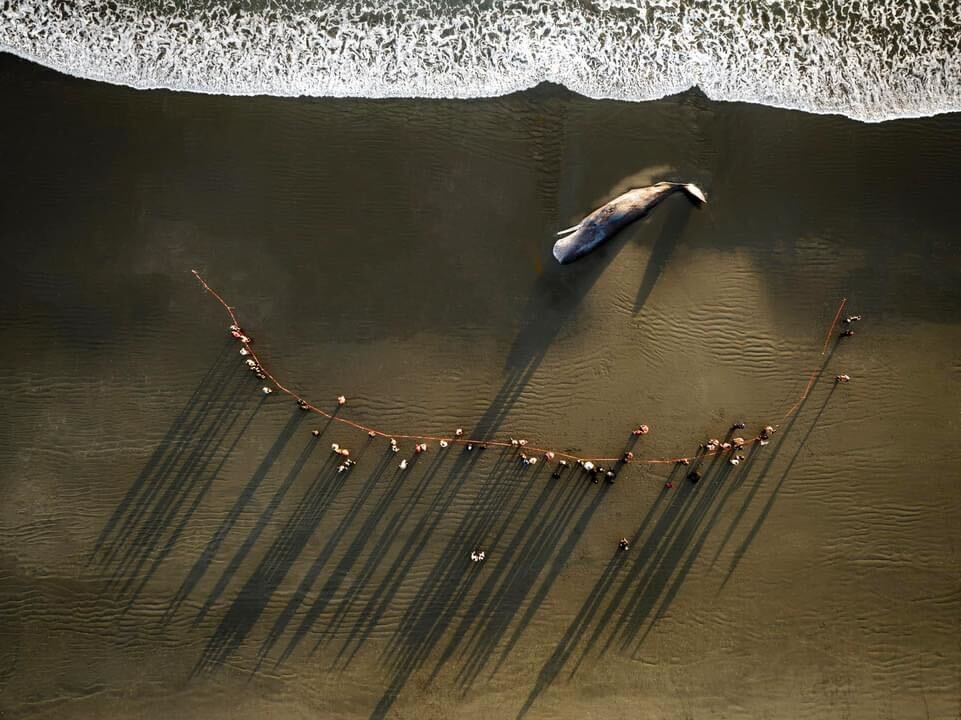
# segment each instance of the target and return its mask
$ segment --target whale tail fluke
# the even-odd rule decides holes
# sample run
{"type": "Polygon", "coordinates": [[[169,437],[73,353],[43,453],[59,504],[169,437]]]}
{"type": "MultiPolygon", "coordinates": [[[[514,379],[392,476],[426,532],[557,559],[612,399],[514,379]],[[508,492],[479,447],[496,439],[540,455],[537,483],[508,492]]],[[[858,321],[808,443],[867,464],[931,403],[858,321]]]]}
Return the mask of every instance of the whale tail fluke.
{"type": "Polygon", "coordinates": [[[706,203],[707,201],[706,197],[702,190],[696,185],[692,183],[687,183],[682,185],[685,192],[691,197],[700,203],[706,203]]]}
{"type": "Polygon", "coordinates": [[[556,233],[556,237],[561,237],[570,234],[574,232],[580,228],[581,222],[575,225],[560,231],[556,233]]]}

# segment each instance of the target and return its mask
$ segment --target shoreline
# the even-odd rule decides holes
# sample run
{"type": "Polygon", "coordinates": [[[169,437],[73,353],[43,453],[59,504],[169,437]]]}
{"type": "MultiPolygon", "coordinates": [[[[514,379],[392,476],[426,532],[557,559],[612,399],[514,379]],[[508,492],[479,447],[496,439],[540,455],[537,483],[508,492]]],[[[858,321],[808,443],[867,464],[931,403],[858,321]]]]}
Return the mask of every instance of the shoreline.
{"type": "Polygon", "coordinates": [[[371,95],[360,95],[348,93],[316,94],[269,92],[258,90],[248,92],[206,88],[195,84],[181,86],[124,81],[101,72],[86,72],[66,67],[61,64],[46,62],[38,56],[9,46],[0,45],[0,55],[4,54],[62,75],[84,81],[100,83],[142,92],[166,92],[229,98],[272,98],[298,100],[392,101],[433,102],[465,102],[507,99],[513,96],[535,94],[551,94],[557,97],[571,96],[601,102],[632,104],[641,104],[662,101],[676,102],[691,98],[702,98],[711,103],[737,105],[741,104],[818,116],[841,118],[865,125],[882,124],[900,121],[933,118],[961,112],[961,97],[942,108],[866,116],[847,113],[837,108],[820,109],[800,102],[761,100],[745,94],[714,98],[695,83],[684,89],[665,92],[642,98],[626,98],[613,95],[591,95],[578,92],[552,80],[542,79],[527,85],[493,93],[461,96],[455,95],[409,95],[402,92],[371,95]]]}

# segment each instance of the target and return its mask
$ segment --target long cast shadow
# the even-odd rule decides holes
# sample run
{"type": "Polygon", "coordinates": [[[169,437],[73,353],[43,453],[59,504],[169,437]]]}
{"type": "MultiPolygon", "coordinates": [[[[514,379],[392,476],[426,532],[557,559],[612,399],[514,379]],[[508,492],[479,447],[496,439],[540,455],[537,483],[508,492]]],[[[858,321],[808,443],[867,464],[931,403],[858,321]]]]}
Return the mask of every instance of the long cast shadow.
{"type": "Polygon", "coordinates": [[[219,476],[224,466],[232,455],[238,443],[245,435],[263,404],[262,400],[256,404],[244,424],[234,438],[230,446],[224,451],[218,464],[212,471],[207,474],[207,479],[195,494],[191,504],[183,514],[179,523],[169,537],[165,545],[154,559],[151,567],[147,570],[138,586],[132,594],[126,610],[130,609],[150,579],[173,550],[190,521],[214,482],[219,476]]]}
{"type": "Polygon", "coordinates": [[[150,479],[155,476],[159,467],[166,466],[170,461],[170,455],[184,440],[192,435],[191,429],[195,422],[194,417],[212,397],[209,393],[210,388],[226,373],[230,374],[233,369],[231,349],[235,346],[228,340],[223,346],[217,358],[208,370],[171,424],[144,467],[112,514],[99,535],[88,559],[88,565],[97,557],[102,554],[109,557],[121,541],[119,537],[112,538],[117,527],[126,516],[131,507],[150,484],[150,479]]]}
{"type": "MultiPolygon", "coordinates": [[[[480,451],[469,452],[464,451],[457,458],[453,467],[411,531],[409,538],[389,567],[379,586],[360,612],[333,664],[346,667],[373,632],[391,605],[417,559],[423,553],[439,524],[454,501],[465,479],[480,455],[480,451]]],[[[376,547],[388,547],[391,539],[411,516],[420,496],[428,485],[426,478],[419,490],[385,527],[376,547]]],[[[364,572],[372,575],[383,556],[378,554],[368,560],[364,572]]],[[[322,639],[318,639],[310,654],[319,648],[322,639]]]]}
{"type": "MultiPolygon", "coordinates": [[[[506,363],[507,373],[499,389],[476,425],[476,437],[490,437],[505,421],[544,359],[548,350],[564,325],[598,279],[606,266],[612,261],[623,241],[623,237],[580,262],[576,271],[563,272],[555,267],[539,278],[529,299],[523,316],[526,320],[514,340],[506,363]]],[[[429,641],[419,646],[397,653],[399,638],[407,637],[410,645],[415,640],[403,625],[388,650],[388,655],[394,654],[396,667],[399,658],[400,670],[371,717],[377,717],[386,713],[409,675],[437,640],[437,629],[446,627],[448,612],[429,620],[420,612],[414,620],[409,615],[405,620],[409,626],[430,634],[429,641]]],[[[648,280],[651,286],[666,263],[663,253],[668,244],[662,243],[654,265],[649,269],[648,280]]],[[[441,578],[448,582],[455,573],[449,568],[437,567],[425,587],[432,587],[431,583],[441,578]]],[[[465,587],[445,599],[445,608],[455,607],[470,587],[465,587]]],[[[420,597],[415,600],[415,607],[426,598],[420,597]]]]}
{"type": "Polygon", "coordinates": [[[678,240],[682,235],[691,217],[691,211],[689,200],[684,208],[679,200],[672,203],[668,203],[667,216],[663,227],[651,250],[643,277],[640,284],[633,308],[635,316],[640,313],[652,293],[657,281],[666,267],[676,247],[678,240]]]}
{"type": "Polygon", "coordinates": [[[829,391],[811,424],[777,482],[754,524],[749,531],[744,539],[735,551],[725,578],[718,592],[722,591],[732,576],[741,560],[755,539],[771,510],[784,483],[806,443],[818,423],[835,391],[837,386],[833,385],[829,391]]]}
{"type": "Polygon", "coordinates": [[[483,618],[474,634],[473,655],[458,676],[463,686],[469,687],[487,664],[508,630],[516,612],[534,589],[545,568],[540,584],[499,657],[498,666],[504,661],[538,611],[570,557],[583,531],[609,493],[604,489],[597,490],[591,500],[575,519],[575,514],[590,486],[586,482],[584,490],[577,493],[557,517],[549,520],[541,530],[541,536],[531,538],[520,557],[516,558],[510,573],[485,613],[491,619],[483,618]],[[566,532],[566,537],[561,545],[556,546],[566,532]]]}
{"type": "Polygon", "coordinates": [[[242,415],[242,410],[254,397],[248,382],[239,376],[237,369],[229,369],[210,384],[209,392],[192,416],[181,426],[185,434],[165,450],[166,456],[159,463],[149,463],[153,470],[140,478],[151,487],[127,507],[131,510],[114,536],[115,541],[104,561],[115,565],[106,587],[117,589],[121,594],[130,593],[127,609],[131,607],[147,582],[175,546],[184,528],[203,498],[210,483],[227,461],[249,425],[249,419],[234,436],[232,442],[224,448],[242,415]],[[192,495],[193,499],[184,512],[184,506],[192,495]],[[144,567],[152,557],[153,561],[145,572],[144,567]],[[219,463],[211,468],[219,456],[219,463]]]}
{"type": "Polygon", "coordinates": [[[237,373],[226,361],[217,366],[214,374],[209,373],[194,394],[188,409],[177,418],[143,470],[140,474],[106,526],[97,545],[100,551],[100,564],[105,565],[112,564],[118,555],[129,548],[129,537],[138,531],[141,519],[153,504],[155,498],[166,486],[166,480],[182,461],[185,452],[192,450],[196,446],[190,442],[204,427],[212,408],[225,391],[226,385],[237,373]]]}
{"type": "Polygon", "coordinates": [[[466,557],[470,549],[482,544],[494,556],[498,543],[521,503],[536,481],[537,473],[530,473],[526,483],[516,482],[520,475],[520,464],[513,452],[507,451],[502,456],[510,459],[505,463],[499,461],[490,475],[490,485],[475,497],[470,510],[466,513],[403,617],[396,635],[387,648],[385,658],[392,668],[393,678],[370,716],[374,718],[384,718],[409,678],[422,664],[442,637],[479,574],[466,557]]]}
{"type": "MultiPolygon", "coordinates": [[[[745,516],[764,480],[767,476],[774,462],[778,456],[784,444],[783,440],[792,430],[799,416],[810,398],[809,394],[801,403],[788,423],[780,433],[781,437],[777,446],[770,455],[766,464],[748,493],[727,530],[712,560],[712,567],[716,562],[734,534],[741,521],[745,516]]],[[[838,346],[836,341],[816,372],[815,385],[821,379],[824,371],[832,359],[838,346]]]]}
{"type": "MultiPolygon", "coordinates": [[[[623,567],[627,564],[628,553],[616,551],[556,647],[540,672],[525,702],[516,717],[521,718],[529,712],[537,698],[551,685],[573,655],[584,635],[594,625],[594,619],[604,606],[605,601],[623,567]]],[[[661,492],[649,509],[630,539],[631,544],[634,548],[646,532],[664,502],[668,500],[668,509],[675,503],[683,504],[685,496],[690,489],[683,486],[680,492],[674,493],[666,489],[661,492]]],[[[668,479],[673,480],[680,472],[675,468],[668,479]]],[[[602,629],[606,623],[602,619],[598,624],[602,629]]],[[[609,608],[616,608],[617,603],[610,603],[609,608]]],[[[611,609],[607,614],[611,616],[615,610],[611,609]]]]}
{"type": "MultiPolygon", "coordinates": [[[[354,573],[354,580],[345,592],[342,601],[338,604],[328,625],[328,637],[336,637],[340,629],[366,585],[386,555],[386,549],[392,546],[397,534],[407,521],[441,466],[443,459],[438,456],[416,485],[404,504],[391,515],[388,514],[401,487],[399,483],[391,484],[389,492],[382,497],[368,519],[371,524],[368,534],[372,539],[379,523],[384,520],[383,528],[372,544],[372,551],[358,573],[354,573]]],[[[343,655],[343,647],[332,667],[337,667],[337,663],[343,655]]],[[[358,533],[358,541],[363,539],[366,545],[366,539],[362,538],[362,533],[358,533]]],[[[363,547],[357,549],[357,557],[362,553],[363,547]]],[[[303,628],[305,632],[309,630],[309,626],[304,623],[303,628]]]]}
{"type": "Polygon", "coordinates": [[[240,647],[263,613],[274,593],[286,576],[320,523],[323,516],[344,484],[346,473],[333,472],[333,460],[328,460],[318,473],[260,562],[240,591],[213,633],[194,669],[192,675],[218,668],[240,647]]]}
{"type": "MultiPolygon", "coordinates": [[[[604,247],[579,263],[578,272],[557,273],[557,269],[538,279],[524,313],[525,323],[515,338],[507,359],[507,374],[500,388],[477,424],[476,431],[479,437],[489,437],[504,421],[544,359],[549,348],[565,323],[615,256],[621,244],[604,247]]],[[[414,627],[430,632],[432,640],[402,655],[401,669],[371,716],[380,717],[387,712],[406,680],[437,641],[437,628],[446,628],[445,619],[449,613],[429,621],[423,618],[412,622],[414,627]]],[[[446,608],[457,607],[457,597],[463,597],[469,589],[469,583],[454,596],[447,598],[446,608]]],[[[664,265],[663,261],[650,271],[659,274],[664,265]]],[[[403,637],[403,629],[396,637],[403,637]]]]}
{"type": "MultiPolygon", "coordinates": [[[[667,506],[636,555],[631,550],[634,560],[630,569],[616,590],[602,619],[595,628],[572,672],[573,675],[592,648],[606,631],[608,636],[600,652],[604,655],[622,631],[633,606],[646,581],[655,571],[675,535],[682,526],[683,519],[696,503],[709,479],[709,475],[714,468],[717,458],[708,459],[698,456],[690,470],[702,471],[701,486],[682,479],[671,503],[667,506]],[[707,469],[702,468],[705,462],[709,463],[707,469]],[[623,607],[623,612],[615,617],[623,607]]],[[[678,473],[681,478],[687,476],[686,468],[680,465],[678,473]]]]}
{"type": "MultiPolygon", "coordinates": [[[[607,631],[608,637],[600,653],[606,653],[623,624],[636,598],[626,599],[629,592],[639,582],[640,588],[657,566],[666,548],[681,525],[682,520],[699,496],[698,487],[683,478],[689,473],[686,466],[676,465],[669,478],[672,483],[680,478],[680,487],[675,491],[670,491],[673,495],[648,536],[635,554],[632,549],[633,562],[611,599],[601,618],[596,624],[570,672],[570,677],[574,676],[584,661],[607,631]]],[[[698,457],[690,470],[701,470],[703,458],[698,457]]],[[[704,472],[702,483],[706,481],[711,469],[704,472]]],[[[635,540],[640,541],[642,535],[638,534],[635,540]]],[[[632,548],[637,546],[632,541],[632,548]]]]}
{"type": "Polygon", "coordinates": [[[164,616],[167,623],[173,618],[179,608],[200,582],[226,538],[254,496],[260,485],[303,419],[303,413],[297,410],[290,418],[242,490],[224,519],[207,544],[170,602],[164,616]]]}
{"type": "Polygon", "coordinates": [[[651,630],[666,612],[700,553],[710,528],[705,529],[697,541],[692,541],[712,507],[719,512],[720,504],[716,506],[714,502],[730,475],[732,467],[723,456],[704,492],[680,529],[673,537],[656,570],[645,584],[644,590],[631,610],[631,618],[627,626],[621,646],[625,649],[632,643],[646,622],[647,627],[635,646],[634,653],[644,641],[651,630]],[[660,603],[652,618],[652,612],[660,598],[660,603]]]}
{"type": "MultiPolygon", "coordinates": [[[[781,447],[780,438],[777,445],[768,456],[764,469],[755,474],[747,492],[713,555],[709,568],[713,569],[727,544],[733,535],[740,520],[747,511],[760,488],[766,472],[778,455],[781,447]]],[[[759,454],[755,443],[749,452],[744,469],[739,475],[736,481],[729,485],[729,494],[743,486],[752,474],[759,454]]],[[[787,426],[783,432],[787,433],[787,426]]]]}
{"type": "MultiPolygon", "coordinates": [[[[643,218],[572,267],[561,268],[553,266],[538,278],[527,302],[523,315],[525,319],[513,342],[506,361],[506,375],[499,389],[475,427],[479,437],[490,437],[504,421],[537,371],[560,332],[606,269],[615,259],[627,240],[643,231],[647,224],[643,218]]],[[[640,312],[663,271],[690,216],[690,202],[685,208],[675,207],[654,246],[634,306],[635,315],[640,312]]]]}
{"type": "MultiPolygon", "coordinates": [[[[115,552],[111,560],[115,568],[107,584],[107,588],[118,588],[121,595],[127,591],[166,530],[168,518],[178,510],[202,475],[204,470],[237,417],[228,401],[221,406],[211,403],[197,424],[196,431],[184,449],[176,454],[158,477],[153,478],[153,486],[143,498],[136,512],[128,518],[122,531],[127,535],[124,548],[115,552]]],[[[243,393],[242,382],[232,389],[235,396],[243,393]]]]}
{"type": "Polygon", "coordinates": [[[436,641],[446,627],[446,622],[466,594],[478,573],[466,574],[473,569],[465,560],[472,547],[483,546],[491,553],[523,500],[533,487],[537,474],[530,473],[525,484],[516,482],[521,476],[519,464],[508,460],[514,453],[503,451],[489,478],[491,485],[475,495],[470,509],[465,513],[400,622],[399,630],[385,652],[386,661],[400,668],[413,667],[431,645],[430,640],[436,641]],[[505,508],[510,508],[504,515],[500,512],[505,508]],[[469,581],[460,582],[466,576],[469,581]]]}
{"type": "MultiPolygon", "coordinates": [[[[484,668],[509,629],[518,609],[522,606],[550,561],[550,566],[501,652],[496,666],[490,673],[491,677],[497,672],[541,606],[567,562],[585,528],[610,491],[606,483],[596,491],[569,531],[570,523],[587,494],[593,486],[589,481],[591,476],[582,472],[566,478],[565,482],[573,483],[573,493],[569,488],[558,511],[556,502],[545,508],[540,501],[535,503],[498,566],[504,573],[494,573],[477,597],[461,626],[472,631],[461,656],[470,655],[457,677],[461,686],[466,692],[484,668]],[[500,587],[494,588],[503,575],[500,587]],[[566,532],[566,540],[558,545],[566,532]]],[[[436,676],[449,654],[463,639],[463,632],[458,631],[451,640],[448,651],[436,665],[432,678],[436,676]]],[[[623,452],[633,450],[637,437],[631,436],[623,452]]],[[[623,468],[624,460],[614,465],[615,473],[623,468]]],[[[552,491],[549,485],[544,492],[552,491]]]]}
{"type": "Polygon", "coordinates": [[[569,478],[567,483],[560,485],[554,482],[546,483],[538,497],[534,500],[512,539],[503,550],[498,551],[497,563],[474,598],[457,628],[452,634],[446,648],[438,658],[431,676],[432,681],[468,636],[469,631],[473,630],[471,641],[481,629],[490,623],[492,614],[499,600],[503,602],[504,598],[497,598],[498,585],[512,579],[516,568],[515,557],[525,541],[535,542],[544,535],[551,518],[556,516],[559,505],[566,511],[572,502],[583,497],[589,484],[580,479],[569,478]]]}
{"type": "Polygon", "coordinates": [[[677,515],[663,533],[651,538],[653,542],[653,551],[646,561],[644,571],[626,603],[625,611],[617,620],[601,652],[607,652],[617,637],[621,637],[621,650],[625,649],[638,628],[648,614],[651,604],[658,595],[679,561],[688,543],[690,534],[699,522],[705,508],[709,505],[723,478],[726,460],[720,453],[698,460],[696,467],[708,466],[702,471],[702,479],[693,488],[683,512],[677,515]]]}
{"type": "Polygon", "coordinates": [[[227,587],[249,552],[254,548],[263,532],[267,529],[275,513],[299,476],[317,445],[317,441],[311,437],[305,445],[289,470],[287,475],[253,525],[244,541],[237,549],[199,611],[194,621],[194,625],[201,623],[227,587]]]}
{"type": "MultiPolygon", "coordinates": [[[[393,458],[393,453],[386,451],[378,465],[364,482],[359,492],[305,575],[300,584],[275,622],[258,652],[258,667],[269,654],[274,645],[280,638],[323,570],[332,557],[336,548],[351,528],[358,515],[367,505],[371,495],[393,458]]],[[[346,549],[343,557],[323,588],[295,634],[281,658],[277,661],[277,666],[286,659],[334,595],[359,555],[380,518],[380,514],[400,490],[401,484],[395,481],[388,488],[375,509],[368,516],[351,545],[346,549]]]]}
{"type": "MultiPolygon", "coordinates": [[[[607,493],[599,493],[584,510],[576,522],[574,531],[570,533],[552,562],[545,577],[501,652],[496,665],[490,673],[490,678],[496,674],[536,614],[573,552],[581,533],[588,525],[592,517],[607,493]]],[[[652,514],[653,509],[660,503],[660,495],[644,520],[638,533],[642,531],[652,514]]],[[[638,438],[630,437],[624,453],[633,449],[638,438]]],[[[624,461],[620,461],[614,468],[618,471],[623,468],[624,461]]]]}

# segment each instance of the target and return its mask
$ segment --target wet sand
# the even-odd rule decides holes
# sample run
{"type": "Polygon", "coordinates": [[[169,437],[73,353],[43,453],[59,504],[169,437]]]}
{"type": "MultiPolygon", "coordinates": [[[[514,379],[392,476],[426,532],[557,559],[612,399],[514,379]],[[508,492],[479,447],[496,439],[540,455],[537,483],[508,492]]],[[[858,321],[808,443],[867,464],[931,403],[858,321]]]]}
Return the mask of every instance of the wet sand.
{"type": "Polygon", "coordinates": [[[3,254],[7,271],[0,298],[6,415],[0,452],[0,717],[29,718],[450,718],[948,718],[961,712],[961,549],[957,430],[961,393],[961,247],[957,238],[961,116],[873,124],[685,96],[644,104],[587,101],[552,87],[500,99],[462,102],[243,99],[135,91],[72,79],[5,56],[0,58],[3,254]],[[824,368],[799,412],[738,468],[708,461],[702,481],[663,489],[673,467],[631,465],[610,488],[573,474],[553,482],[543,464],[525,470],[510,452],[432,449],[401,474],[385,442],[300,414],[288,399],[262,396],[226,333],[227,317],[188,272],[195,267],[235,308],[274,373],[321,407],[346,394],[345,416],[386,430],[524,437],[575,454],[619,454],[639,421],[653,426],[634,448],[638,457],[682,456],[741,419],[753,430],[779,419],[798,397],[812,368],[824,368]],[[581,262],[560,268],[549,255],[554,236],[631,180],[694,180],[710,197],[700,210],[678,195],[581,262]],[[820,354],[824,332],[841,297],[865,317],[854,336],[820,354]],[[335,473],[330,442],[347,445],[360,461],[349,474],[335,473]],[[488,551],[482,566],[467,561],[476,545],[488,551]],[[628,553],[615,551],[621,536],[634,540],[628,553]]]}

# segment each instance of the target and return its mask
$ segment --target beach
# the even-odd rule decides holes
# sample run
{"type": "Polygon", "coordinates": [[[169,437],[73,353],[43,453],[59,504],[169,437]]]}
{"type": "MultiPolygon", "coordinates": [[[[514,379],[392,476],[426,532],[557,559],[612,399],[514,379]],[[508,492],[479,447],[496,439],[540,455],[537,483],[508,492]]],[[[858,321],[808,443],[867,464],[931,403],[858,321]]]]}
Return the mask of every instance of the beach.
{"type": "Polygon", "coordinates": [[[0,458],[0,718],[950,718],[961,713],[961,519],[958,478],[961,389],[961,245],[957,236],[961,114],[864,124],[845,117],[710,100],[696,90],[646,103],[592,100],[550,84],[502,97],[464,100],[235,97],[134,89],[74,78],[0,54],[3,249],[7,279],[0,292],[5,413],[0,458]],[[228,333],[229,317],[190,272],[195,269],[231,304],[270,373],[321,409],[390,434],[519,439],[577,457],[636,455],[611,484],[593,483],[576,467],[554,480],[547,462],[525,468],[514,449],[438,447],[414,456],[412,438],[391,454],[386,440],[300,410],[280,392],[265,396],[228,333]],[[555,234],[626,188],[660,180],[695,181],[708,197],[700,208],[679,193],[578,263],[560,267],[550,255],[555,234]],[[738,420],[752,438],[767,424],[778,426],[768,446],[751,445],[741,466],[708,457],[697,485],[677,466],[643,461],[691,456],[738,420]],[[864,314],[852,338],[824,337],[842,299],[846,314],[864,314]],[[349,448],[358,465],[339,474],[331,442],[349,448]]]}

